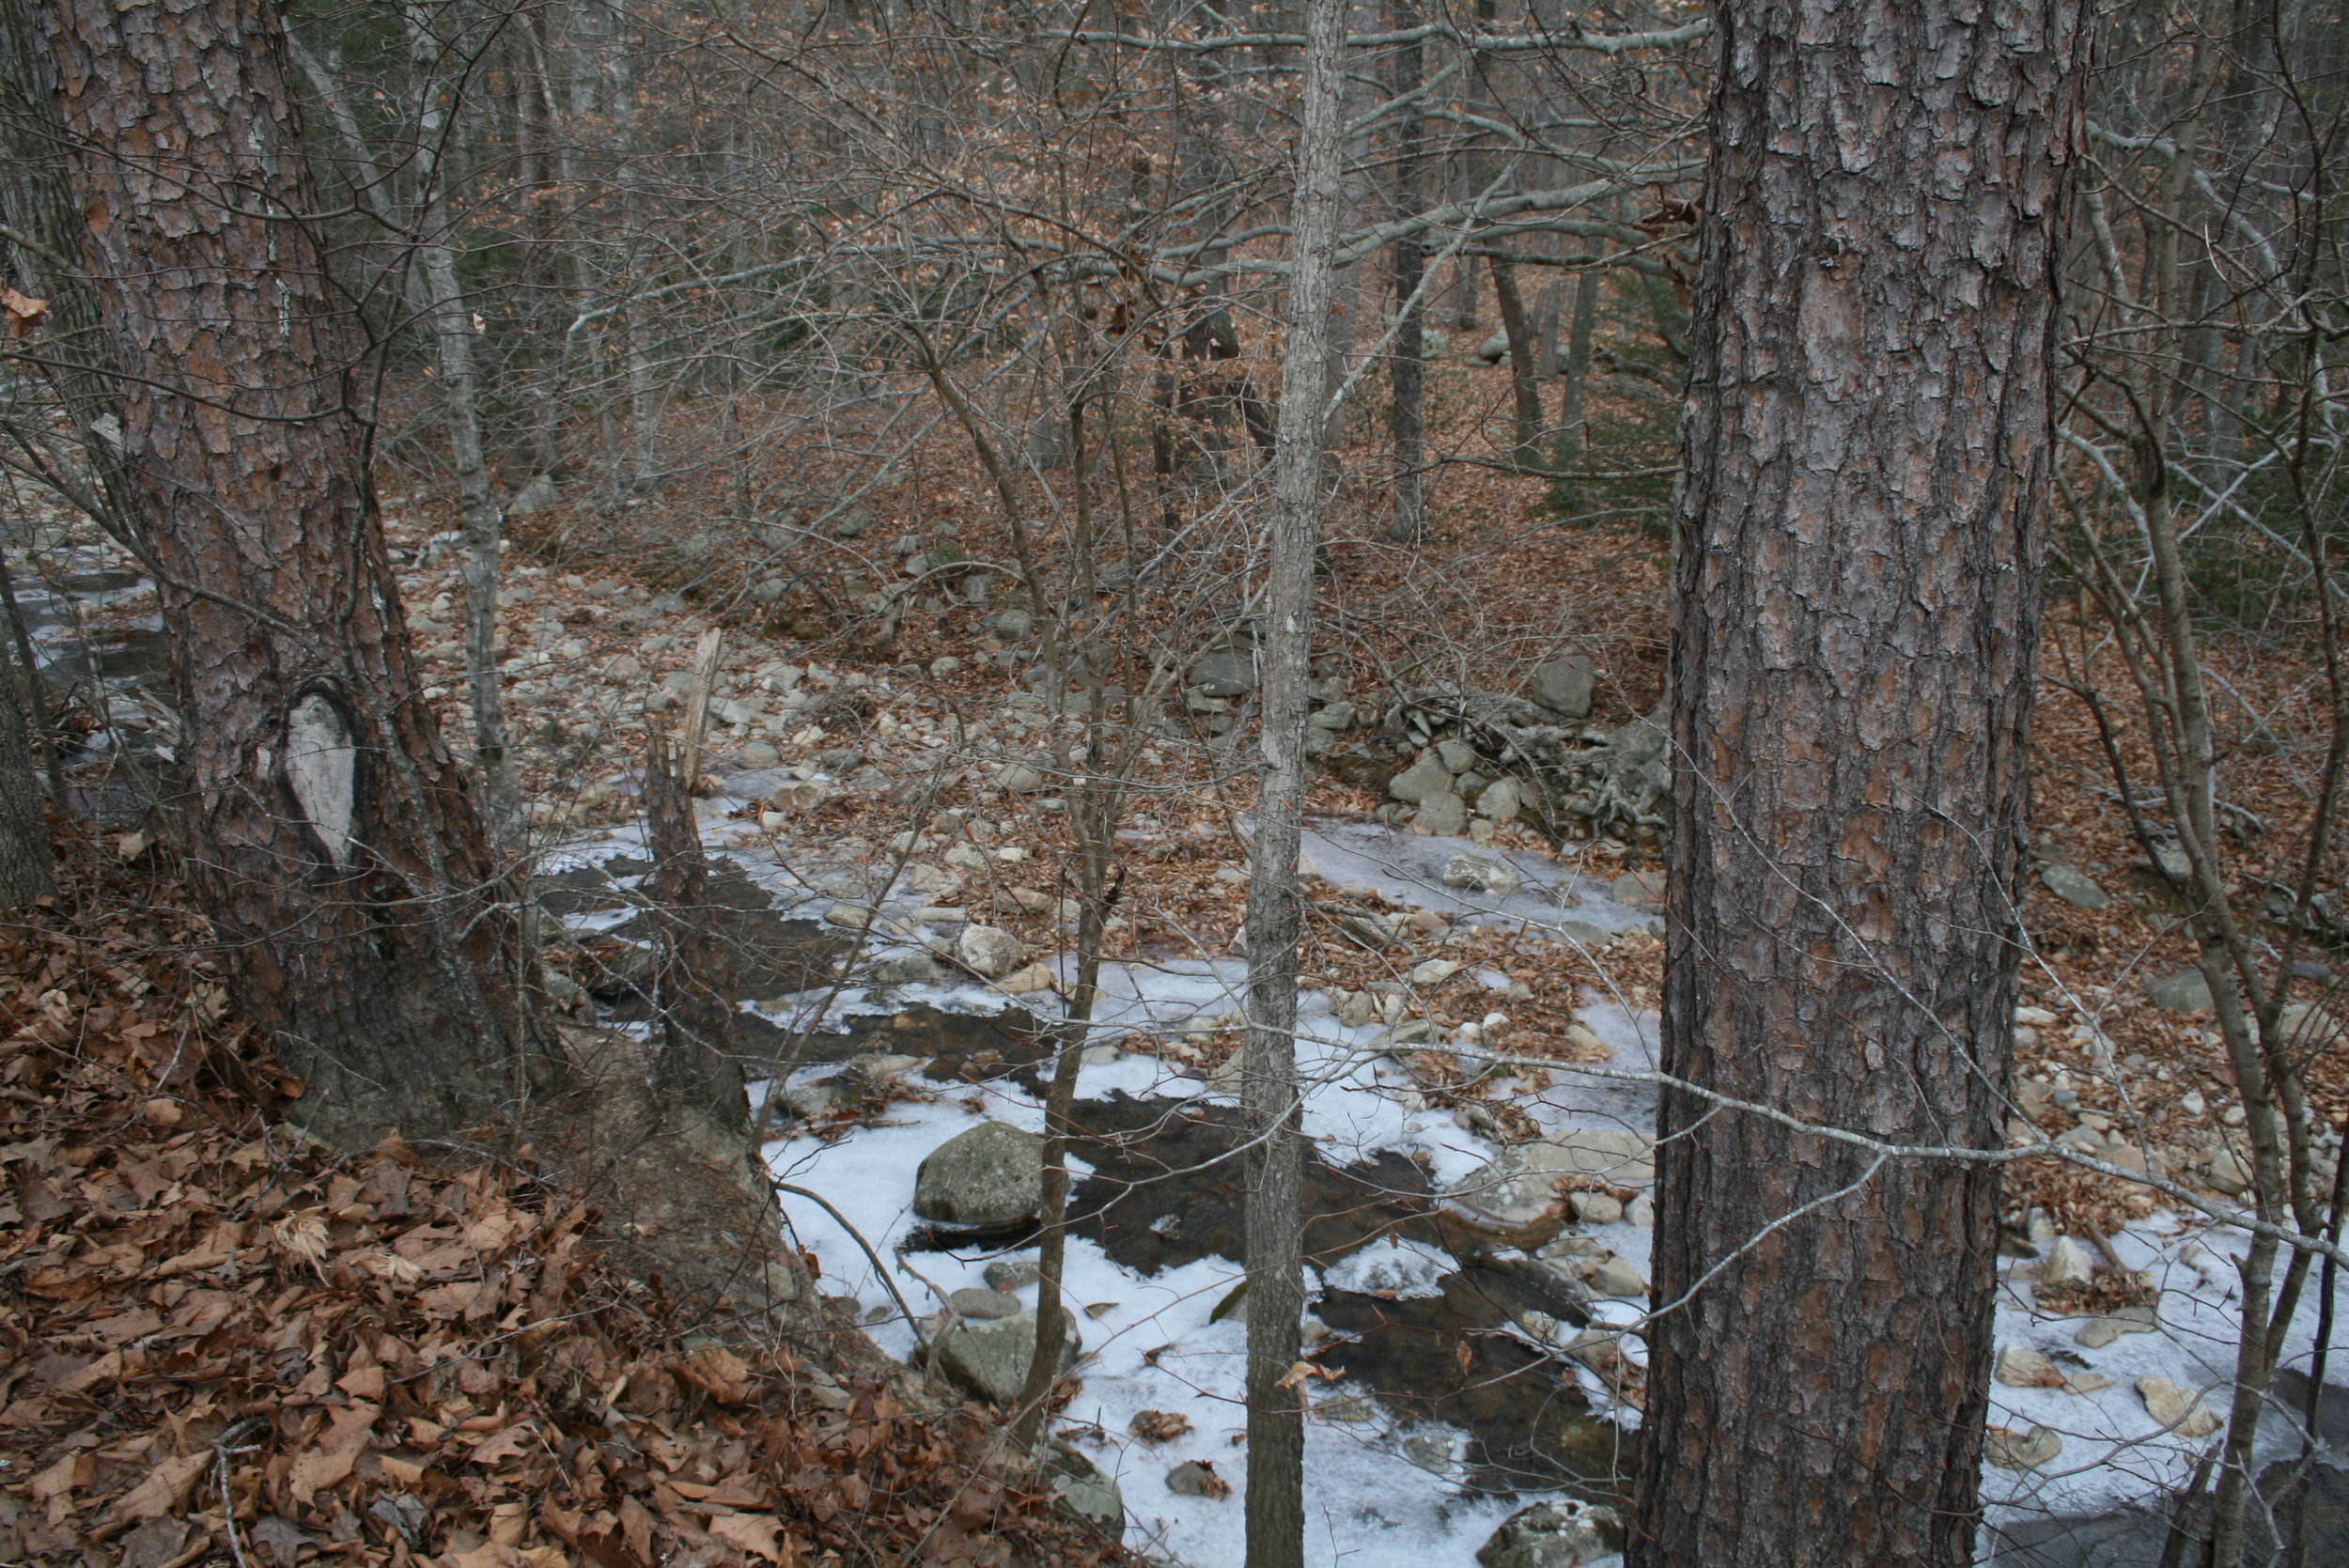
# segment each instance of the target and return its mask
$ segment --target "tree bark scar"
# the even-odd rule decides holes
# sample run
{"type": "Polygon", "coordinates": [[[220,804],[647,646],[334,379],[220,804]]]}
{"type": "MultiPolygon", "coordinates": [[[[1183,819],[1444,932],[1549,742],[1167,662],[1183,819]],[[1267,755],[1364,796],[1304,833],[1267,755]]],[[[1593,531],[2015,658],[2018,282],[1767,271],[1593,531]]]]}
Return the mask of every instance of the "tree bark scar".
{"type": "Polygon", "coordinates": [[[303,692],[287,715],[282,776],[297,810],[329,863],[337,870],[348,870],[351,862],[359,781],[359,750],[341,705],[326,690],[314,688],[303,692]]]}

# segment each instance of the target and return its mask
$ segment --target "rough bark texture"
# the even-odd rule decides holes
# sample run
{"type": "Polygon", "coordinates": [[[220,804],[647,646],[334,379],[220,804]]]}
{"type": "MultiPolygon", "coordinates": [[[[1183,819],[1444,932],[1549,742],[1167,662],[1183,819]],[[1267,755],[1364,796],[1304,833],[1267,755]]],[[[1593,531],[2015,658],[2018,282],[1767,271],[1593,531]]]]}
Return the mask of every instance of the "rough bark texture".
{"type": "Polygon", "coordinates": [[[332,1140],[371,1140],[395,1124],[411,1135],[450,1129],[511,1110],[521,1090],[524,1022],[513,976],[514,918],[496,904],[479,815],[422,701],[368,477],[354,339],[331,291],[300,144],[278,9],[258,0],[199,0],[172,8],[53,0],[43,8],[75,188],[114,363],[121,366],[122,461],[148,527],[182,714],[189,846],[206,902],[235,961],[238,1002],[307,1086],[296,1112],[332,1140]]]}
{"type": "Polygon", "coordinates": [[[103,436],[119,417],[112,365],[104,339],[98,295],[81,267],[83,220],[67,176],[50,59],[35,0],[0,0],[0,215],[14,237],[5,241],[8,284],[50,305],[32,350],[74,437],[81,463],[98,485],[76,495],[101,524],[134,548],[141,538],[134,494],[122,473],[117,445],[103,436]]]}
{"type": "MultiPolygon", "coordinates": [[[[1982,13],[1934,0],[1731,0],[1723,6],[1696,341],[1689,383],[1672,677],[1676,757],[1664,1040],[1668,1070],[1700,1084],[1891,1141],[1997,1147],[2015,987],[2012,896],[2025,842],[2026,746],[2050,441],[2047,365],[2076,99],[2078,11],[2066,0],[1982,13]]],[[[1663,1103],[1649,1447],[1630,1559],[1638,1566],[1969,1563],[1978,1515],[1999,1187],[1992,1171],[1943,1163],[1888,1163],[1676,1094],[1663,1103]]]]}
{"type": "Polygon", "coordinates": [[[1328,404],[1333,266],[1341,210],[1345,0],[1306,0],[1305,53],[1282,392],[1276,427],[1264,615],[1259,783],[1245,925],[1249,968],[1241,1102],[1256,1143],[1245,1224],[1248,1297],[1246,1531],[1248,1568],[1301,1568],[1303,1558],[1303,1395],[1287,1373],[1296,1358],[1304,1300],[1300,1261],[1303,1158],[1295,1047],[1302,903],[1298,871],[1305,777],[1305,722],[1313,630],[1314,559],[1319,533],[1328,404]]]}
{"type": "Polygon", "coordinates": [[[36,684],[26,678],[17,660],[0,642],[0,909],[19,909],[54,892],[52,846],[45,809],[47,795],[40,780],[27,716],[38,700],[36,684]]]}

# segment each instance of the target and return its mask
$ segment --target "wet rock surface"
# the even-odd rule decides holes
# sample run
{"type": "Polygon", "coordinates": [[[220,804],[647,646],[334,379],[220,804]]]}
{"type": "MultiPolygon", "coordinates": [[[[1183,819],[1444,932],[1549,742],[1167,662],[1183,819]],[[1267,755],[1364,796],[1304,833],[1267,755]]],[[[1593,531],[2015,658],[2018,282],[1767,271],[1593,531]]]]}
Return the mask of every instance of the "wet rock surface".
{"type": "MultiPolygon", "coordinates": [[[[1036,1351],[1036,1315],[1032,1312],[998,1320],[959,1325],[946,1329],[930,1342],[928,1364],[961,1389],[1003,1408],[1016,1404],[1036,1351]]],[[[1073,1322],[1065,1328],[1061,1372],[1073,1369],[1082,1345],[1073,1322]]]]}
{"type": "Polygon", "coordinates": [[[1043,1141],[1038,1136],[999,1123],[984,1122],[945,1142],[922,1162],[916,1175],[913,1209],[921,1218],[954,1226],[993,1230],[1019,1225],[1036,1217],[1040,1205],[1043,1141]]]}

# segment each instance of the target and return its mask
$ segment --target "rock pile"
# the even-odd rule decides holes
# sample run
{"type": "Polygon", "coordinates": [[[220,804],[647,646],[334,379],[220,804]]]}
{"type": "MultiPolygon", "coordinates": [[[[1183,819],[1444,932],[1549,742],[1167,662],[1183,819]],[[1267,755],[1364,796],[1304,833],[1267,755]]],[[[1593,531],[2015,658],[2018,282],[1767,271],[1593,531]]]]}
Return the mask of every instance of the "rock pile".
{"type": "Polygon", "coordinates": [[[1389,815],[1433,834],[1475,831],[1474,824],[1532,820],[1561,840],[1610,837],[1627,843],[1655,844],[1664,828],[1663,804],[1670,782],[1665,733],[1657,721],[1643,718],[1610,731],[1587,723],[1594,670],[1583,656],[1568,653],[1536,667],[1527,698],[1439,682],[1414,687],[1382,710],[1333,700],[1315,715],[1313,749],[1331,770],[1348,781],[1384,789],[1393,802],[1389,815]]]}

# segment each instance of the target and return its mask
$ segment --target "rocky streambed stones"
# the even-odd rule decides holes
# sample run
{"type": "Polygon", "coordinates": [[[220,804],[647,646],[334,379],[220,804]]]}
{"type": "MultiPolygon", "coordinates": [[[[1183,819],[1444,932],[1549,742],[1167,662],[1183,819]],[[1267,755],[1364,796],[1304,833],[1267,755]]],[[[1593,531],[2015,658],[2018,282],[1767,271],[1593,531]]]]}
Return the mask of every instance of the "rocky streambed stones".
{"type": "Polygon", "coordinates": [[[1626,1130],[1579,1128],[1563,1130],[1548,1138],[1513,1146],[1452,1186],[1444,1195],[1448,1204],[1474,1225],[1501,1236],[1527,1234],[1554,1232],[1564,1212],[1560,1178],[1571,1176],[1595,1177],[1610,1186],[1642,1185],[1654,1179],[1653,1142],[1646,1135],[1626,1130]]]}
{"type": "Polygon", "coordinates": [[[1034,1219],[1041,1206],[1042,1138],[1001,1123],[986,1121],[944,1142],[923,1160],[917,1172],[913,1209],[920,1218],[946,1224],[975,1229],[1000,1229],[1034,1219]]]}
{"type": "Polygon", "coordinates": [[[1575,1568],[1622,1551],[1625,1542],[1624,1529],[1613,1509],[1571,1499],[1551,1499],[1538,1502],[1510,1516],[1476,1553],[1481,1568],[1575,1568]]]}
{"type": "MultiPolygon", "coordinates": [[[[1007,1407],[1018,1402],[1035,1352],[1037,1319],[1034,1312],[1023,1312],[1012,1317],[959,1325],[942,1332],[929,1343],[928,1365],[960,1388],[997,1405],[1007,1407]]],[[[1063,1374],[1072,1369],[1082,1346],[1073,1322],[1066,1322],[1058,1371],[1063,1374]]]]}
{"type": "Polygon", "coordinates": [[[1024,944],[1012,933],[994,927],[974,924],[966,926],[957,939],[956,950],[962,962],[982,978],[994,979],[1011,973],[1019,967],[1025,955],[1024,944]]]}

